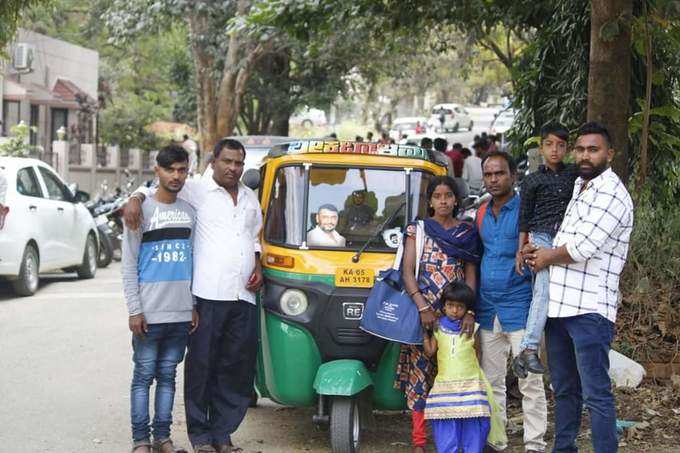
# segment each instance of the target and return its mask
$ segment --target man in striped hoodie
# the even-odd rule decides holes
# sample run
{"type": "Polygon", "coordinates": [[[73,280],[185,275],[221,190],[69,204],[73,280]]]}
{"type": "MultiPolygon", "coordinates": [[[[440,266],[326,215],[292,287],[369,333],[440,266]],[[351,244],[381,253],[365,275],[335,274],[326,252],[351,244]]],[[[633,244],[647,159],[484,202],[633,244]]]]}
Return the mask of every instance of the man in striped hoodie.
{"type": "Polygon", "coordinates": [[[193,208],[186,202],[177,198],[177,193],[181,190],[188,175],[189,155],[181,146],[169,145],[159,152],[155,169],[159,182],[158,190],[142,204],[144,219],[141,228],[134,230],[124,228],[122,270],[125,296],[129,315],[129,327],[133,334],[132,340],[134,369],[131,388],[132,452],[137,453],[149,453],[152,447],[150,434],[153,429],[154,450],[163,453],[175,452],[170,436],[175,388],[176,367],[183,360],[189,337],[198,325],[198,316],[194,306],[195,302],[191,292],[192,270],[192,233],[195,215],[193,208]],[[154,419],[150,426],[149,405],[149,387],[156,380],[154,419]]]}

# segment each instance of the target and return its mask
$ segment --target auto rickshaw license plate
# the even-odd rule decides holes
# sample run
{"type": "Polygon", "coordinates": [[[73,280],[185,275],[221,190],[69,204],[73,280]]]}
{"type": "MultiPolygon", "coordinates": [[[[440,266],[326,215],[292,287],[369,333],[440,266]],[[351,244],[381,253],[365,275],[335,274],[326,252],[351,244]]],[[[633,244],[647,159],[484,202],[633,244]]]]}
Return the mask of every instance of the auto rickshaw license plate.
{"type": "Polygon", "coordinates": [[[374,271],[371,269],[346,267],[340,267],[336,269],[335,280],[335,285],[339,287],[364,287],[369,288],[373,286],[374,282],[374,271]]]}

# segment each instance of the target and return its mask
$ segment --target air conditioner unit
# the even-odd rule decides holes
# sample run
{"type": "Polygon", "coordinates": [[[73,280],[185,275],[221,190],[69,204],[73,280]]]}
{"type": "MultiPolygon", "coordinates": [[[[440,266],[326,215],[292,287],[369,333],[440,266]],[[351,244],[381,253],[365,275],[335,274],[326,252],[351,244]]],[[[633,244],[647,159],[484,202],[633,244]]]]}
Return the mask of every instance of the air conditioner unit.
{"type": "Polygon", "coordinates": [[[13,61],[13,66],[16,70],[21,71],[30,71],[32,68],[32,64],[34,56],[34,46],[24,43],[17,43],[14,50],[13,61]]]}

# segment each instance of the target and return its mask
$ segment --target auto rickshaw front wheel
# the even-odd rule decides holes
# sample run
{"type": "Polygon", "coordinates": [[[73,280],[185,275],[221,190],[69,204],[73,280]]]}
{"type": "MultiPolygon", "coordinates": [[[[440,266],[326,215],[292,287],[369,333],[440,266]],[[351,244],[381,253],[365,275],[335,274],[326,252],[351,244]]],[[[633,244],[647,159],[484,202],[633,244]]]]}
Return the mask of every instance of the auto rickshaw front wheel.
{"type": "Polygon", "coordinates": [[[361,429],[361,417],[358,397],[354,396],[334,396],[331,401],[330,422],[330,438],[331,448],[333,453],[359,453],[361,429]]]}

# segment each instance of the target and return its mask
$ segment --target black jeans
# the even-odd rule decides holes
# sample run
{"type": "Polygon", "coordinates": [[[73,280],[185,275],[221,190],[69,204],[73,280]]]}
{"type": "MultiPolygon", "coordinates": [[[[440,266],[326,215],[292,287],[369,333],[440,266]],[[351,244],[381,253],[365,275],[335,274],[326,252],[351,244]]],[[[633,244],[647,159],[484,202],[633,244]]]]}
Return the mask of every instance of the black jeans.
{"type": "Polygon", "coordinates": [[[184,394],[188,434],[192,445],[214,444],[218,445],[230,443],[230,436],[239,426],[245,416],[252,394],[256,364],[257,344],[256,305],[243,301],[217,301],[197,298],[197,309],[200,317],[198,329],[191,335],[185,365],[185,385],[184,394]]]}

